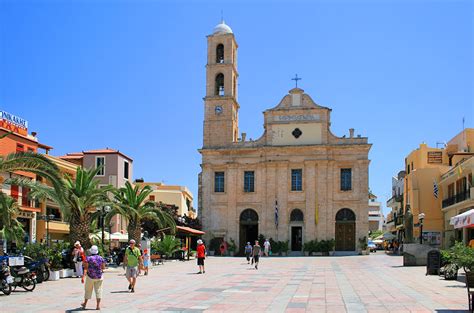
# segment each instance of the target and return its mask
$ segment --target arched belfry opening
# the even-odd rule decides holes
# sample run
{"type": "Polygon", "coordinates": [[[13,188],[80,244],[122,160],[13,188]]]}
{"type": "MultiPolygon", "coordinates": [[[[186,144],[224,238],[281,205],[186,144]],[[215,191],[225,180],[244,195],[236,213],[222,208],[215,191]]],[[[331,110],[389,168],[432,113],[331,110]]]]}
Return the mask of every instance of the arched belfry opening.
{"type": "Polygon", "coordinates": [[[247,242],[249,242],[253,245],[256,239],[258,241],[258,221],[259,219],[258,214],[255,210],[251,209],[246,209],[240,214],[240,218],[239,225],[240,223],[239,245],[239,249],[242,253],[247,242]]]}
{"type": "Polygon", "coordinates": [[[218,44],[216,48],[216,63],[224,63],[224,45],[222,44],[218,44]]]}
{"type": "Polygon", "coordinates": [[[343,208],[337,212],[335,219],[335,242],[336,240],[335,249],[338,251],[355,251],[356,247],[355,237],[356,231],[356,215],[352,210],[347,208],[343,208]]]}
{"type": "Polygon", "coordinates": [[[216,76],[215,81],[215,95],[218,96],[224,96],[224,75],[221,73],[220,73],[216,76]]]}

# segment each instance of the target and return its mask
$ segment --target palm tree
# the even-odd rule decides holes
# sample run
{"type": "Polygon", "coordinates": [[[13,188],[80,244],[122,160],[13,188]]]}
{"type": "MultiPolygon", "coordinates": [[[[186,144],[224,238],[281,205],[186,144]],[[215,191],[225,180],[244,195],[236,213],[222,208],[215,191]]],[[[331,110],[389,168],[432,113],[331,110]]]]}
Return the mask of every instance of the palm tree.
{"type": "Polygon", "coordinates": [[[101,167],[93,169],[84,169],[81,167],[77,167],[75,180],[70,175],[62,179],[63,189],[59,194],[55,188],[22,178],[9,179],[8,182],[31,188],[30,197],[38,199],[49,199],[58,204],[63,216],[70,226],[70,230],[69,239],[71,243],[79,240],[84,247],[90,247],[90,240],[89,236],[93,219],[93,215],[97,208],[106,205],[112,205],[106,193],[113,189],[112,186],[108,186],[99,188],[99,182],[95,177],[97,173],[101,170],[101,167]]]}
{"type": "Polygon", "coordinates": [[[63,213],[70,223],[70,233],[69,238],[72,243],[78,240],[86,247],[90,247],[90,241],[89,236],[92,219],[92,215],[98,208],[107,205],[111,205],[107,193],[113,189],[112,186],[99,187],[99,180],[94,178],[101,169],[101,167],[89,169],[84,169],[78,166],[75,180],[70,177],[66,177],[65,182],[66,189],[65,198],[65,205],[63,209],[63,213]]]}
{"type": "Polygon", "coordinates": [[[106,218],[108,223],[115,214],[120,214],[128,219],[128,227],[127,227],[129,239],[133,239],[137,241],[141,240],[141,227],[142,219],[149,217],[153,217],[161,228],[169,227],[174,231],[176,225],[172,216],[165,212],[152,201],[147,201],[148,195],[153,191],[151,187],[147,185],[142,188],[138,186],[133,187],[129,182],[126,182],[125,187],[120,188],[113,191],[115,203],[106,218]]]}
{"type": "Polygon", "coordinates": [[[8,241],[14,241],[18,242],[22,241],[24,232],[22,224],[16,219],[19,213],[19,206],[17,200],[1,192],[0,193],[0,233],[2,234],[2,238],[8,241]]]}
{"type": "MultiPolygon", "coordinates": [[[[65,190],[60,172],[57,166],[53,162],[43,155],[32,152],[18,152],[7,155],[6,157],[0,155],[0,172],[8,172],[23,171],[32,173],[42,177],[48,180],[59,195],[62,195],[62,191],[65,190]]],[[[62,197],[60,196],[58,200],[61,201],[62,197]]]]}

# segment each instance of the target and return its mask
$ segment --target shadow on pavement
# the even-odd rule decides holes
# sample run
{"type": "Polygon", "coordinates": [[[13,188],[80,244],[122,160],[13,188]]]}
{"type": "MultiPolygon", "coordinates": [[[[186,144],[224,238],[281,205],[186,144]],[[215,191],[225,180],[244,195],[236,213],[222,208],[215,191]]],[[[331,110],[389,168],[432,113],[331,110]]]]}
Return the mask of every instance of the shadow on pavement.
{"type": "Polygon", "coordinates": [[[91,309],[82,309],[81,307],[77,307],[79,308],[65,310],[65,313],[78,312],[84,311],[87,310],[93,310],[91,309]]]}
{"type": "Polygon", "coordinates": [[[462,310],[454,309],[456,310],[444,309],[436,309],[435,312],[440,313],[451,313],[466,312],[470,312],[467,310],[462,310]]]}
{"type": "Polygon", "coordinates": [[[111,291],[110,293],[114,294],[119,293],[131,293],[127,290],[123,290],[121,291],[111,291]]]}

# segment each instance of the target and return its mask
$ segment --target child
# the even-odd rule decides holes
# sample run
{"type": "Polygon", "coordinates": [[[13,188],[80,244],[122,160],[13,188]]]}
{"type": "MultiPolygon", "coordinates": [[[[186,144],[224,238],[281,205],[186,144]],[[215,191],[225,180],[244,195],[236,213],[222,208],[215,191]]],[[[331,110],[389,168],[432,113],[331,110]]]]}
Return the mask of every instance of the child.
{"type": "Polygon", "coordinates": [[[148,253],[148,249],[144,249],[143,259],[143,263],[145,274],[144,274],[145,276],[148,275],[148,271],[149,265],[150,255],[148,253]]]}

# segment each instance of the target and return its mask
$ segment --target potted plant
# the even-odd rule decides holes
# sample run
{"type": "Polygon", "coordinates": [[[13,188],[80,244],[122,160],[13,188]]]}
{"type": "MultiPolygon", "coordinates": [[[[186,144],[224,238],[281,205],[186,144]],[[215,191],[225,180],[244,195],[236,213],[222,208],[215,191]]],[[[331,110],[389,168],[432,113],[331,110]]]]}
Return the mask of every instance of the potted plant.
{"type": "Polygon", "coordinates": [[[287,256],[287,255],[289,248],[289,241],[281,241],[280,244],[280,250],[283,256],[287,256]]]}
{"type": "Polygon", "coordinates": [[[235,254],[235,252],[237,248],[237,246],[235,242],[232,238],[230,238],[230,242],[227,249],[228,249],[230,255],[232,258],[235,254]]]}
{"type": "Polygon", "coordinates": [[[327,244],[328,246],[329,255],[332,256],[334,255],[335,251],[334,252],[335,246],[335,239],[329,239],[327,244]]]}
{"type": "Polygon", "coordinates": [[[52,248],[54,249],[48,249],[48,255],[50,267],[50,273],[49,280],[55,281],[60,279],[60,270],[62,270],[62,256],[61,251],[56,250],[58,249],[52,248]]]}
{"type": "Polygon", "coordinates": [[[165,255],[168,259],[172,257],[174,253],[180,250],[181,244],[180,240],[171,235],[165,235],[157,244],[157,249],[160,254],[165,255]]]}
{"type": "Polygon", "coordinates": [[[220,243],[221,240],[218,238],[214,237],[210,240],[209,247],[209,254],[210,256],[219,255],[219,251],[220,243]]]}
{"type": "Polygon", "coordinates": [[[364,255],[368,255],[369,254],[368,249],[367,237],[365,236],[358,239],[359,243],[360,250],[361,248],[360,254],[364,255]]]}
{"type": "Polygon", "coordinates": [[[312,251],[313,247],[313,245],[314,241],[312,239],[311,241],[305,242],[303,246],[303,249],[305,256],[309,256],[312,251]]]}

